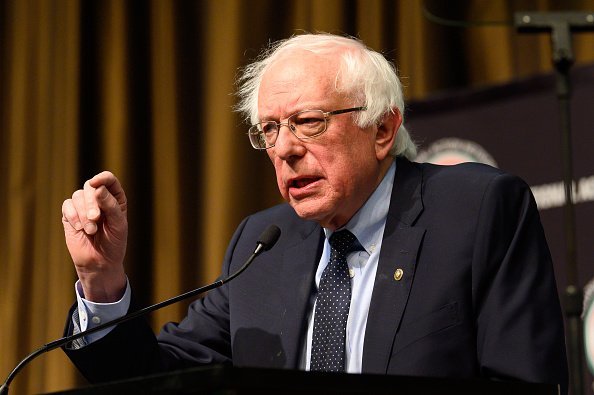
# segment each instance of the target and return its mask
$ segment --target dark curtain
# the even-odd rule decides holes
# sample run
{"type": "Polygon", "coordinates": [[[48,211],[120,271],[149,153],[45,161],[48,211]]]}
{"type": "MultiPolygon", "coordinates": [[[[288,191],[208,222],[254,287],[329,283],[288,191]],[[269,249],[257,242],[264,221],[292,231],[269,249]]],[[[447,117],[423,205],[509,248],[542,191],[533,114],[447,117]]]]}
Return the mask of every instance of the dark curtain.
{"type": "MultiPolygon", "coordinates": [[[[344,33],[359,37],[397,63],[409,99],[421,99],[445,90],[496,84],[551,70],[549,35],[520,36],[510,25],[477,24],[463,28],[440,25],[427,18],[427,12],[449,20],[476,21],[510,21],[515,10],[594,10],[594,0],[575,1],[529,0],[460,1],[422,0],[198,0],[194,1],[54,0],[0,0],[0,217],[4,225],[0,229],[0,370],[2,380],[26,353],[61,335],[67,309],[74,300],[75,274],[63,241],[61,202],[93,175],[106,168],[119,175],[129,198],[130,239],[126,264],[135,293],[143,304],[153,303],[215,279],[229,237],[243,216],[280,202],[272,169],[265,154],[250,149],[243,120],[233,112],[236,69],[249,62],[268,42],[304,31],[344,33]]],[[[56,351],[33,362],[15,381],[10,393],[38,393],[73,387],[82,382],[62,353],[56,351]]],[[[594,35],[585,33],[573,40],[577,63],[594,62],[594,35]]],[[[184,303],[151,315],[156,330],[166,320],[179,320],[185,312],[184,303]]]]}

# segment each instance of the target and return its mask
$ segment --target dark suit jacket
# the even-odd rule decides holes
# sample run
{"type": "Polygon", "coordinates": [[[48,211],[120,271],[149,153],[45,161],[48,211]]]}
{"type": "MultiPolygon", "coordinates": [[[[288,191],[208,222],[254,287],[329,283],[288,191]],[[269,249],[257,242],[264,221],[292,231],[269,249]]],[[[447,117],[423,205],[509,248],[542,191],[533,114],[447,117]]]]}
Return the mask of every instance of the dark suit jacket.
{"type": "MultiPolygon", "coordinates": [[[[464,378],[481,377],[566,384],[567,376],[563,323],[550,256],[534,200],[527,185],[519,179],[484,165],[470,164],[447,167],[413,163],[399,158],[367,324],[362,364],[364,373],[464,378]],[[396,280],[394,274],[397,269],[404,271],[401,280],[396,280]]],[[[283,204],[246,218],[239,226],[228,247],[223,266],[224,277],[236,270],[253,251],[256,239],[268,224],[277,224],[283,232],[276,246],[263,254],[237,279],[192,304],[186,317],[179,325],[167,324],[156,339],[142,320],[120,325],[106,337],[82,349],[65,351],[88,379],[98,381],[199,364],[232,363],[237,366],[284,368],[298,368],[303,349],[308,315],[313,304],[314,275],[322,249],[324,233],[318,223],[301,220],[290,206],[283,204]]]]}

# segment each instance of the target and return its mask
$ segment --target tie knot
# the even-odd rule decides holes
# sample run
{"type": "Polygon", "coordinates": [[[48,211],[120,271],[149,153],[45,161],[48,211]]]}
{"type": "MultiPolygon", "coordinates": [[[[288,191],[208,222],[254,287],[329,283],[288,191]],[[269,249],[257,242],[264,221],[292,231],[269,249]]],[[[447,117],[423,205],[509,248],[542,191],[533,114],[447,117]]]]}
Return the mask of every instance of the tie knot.
{"type": "Polygon", "coordinates": [[[357,249],[356,243],[355,243],[357,239],[350,231],[345,229],[337,232],[333,233],[329,240],[329,242],[333,250],[334,250],[341,255],[345,255],[357,249]]]}

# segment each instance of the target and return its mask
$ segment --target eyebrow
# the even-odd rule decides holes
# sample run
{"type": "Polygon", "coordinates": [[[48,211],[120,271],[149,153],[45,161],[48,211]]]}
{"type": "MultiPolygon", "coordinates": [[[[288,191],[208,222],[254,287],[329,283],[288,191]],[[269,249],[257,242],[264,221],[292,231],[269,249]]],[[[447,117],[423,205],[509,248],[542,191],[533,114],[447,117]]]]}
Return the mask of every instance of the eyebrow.
{"type": "MultiPolygon", "coordinates": [[[[330,112],[333,110],[328,110],[328,105],[322,105],[318,106],[306,106],[302,108],[295,110],[283,119],[286,119],[298,113],[305,111],[321,111],[324,113],[330,112]]],[[[272,121],[279,122],[279,119],[275,118],[266,118],[262,117],[264,118],[259,118],[260,122],[267,121],[272,121]]]]}

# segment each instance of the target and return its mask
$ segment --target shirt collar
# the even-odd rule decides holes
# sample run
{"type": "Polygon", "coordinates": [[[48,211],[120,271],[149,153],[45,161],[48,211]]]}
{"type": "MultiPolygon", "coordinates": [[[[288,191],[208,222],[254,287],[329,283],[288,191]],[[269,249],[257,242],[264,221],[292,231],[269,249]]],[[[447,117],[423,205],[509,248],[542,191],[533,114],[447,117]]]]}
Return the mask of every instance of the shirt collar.
{"type": "MultiPolygon", "coordinates": [[[[375,247],[382,235],[384,226],[389,209],[389,203],[393,187],[394,177],[396,170],[396,161],[394,161],[389,168],[379,185],[365,203],[342,229],[347,229],[356,236],[358,241],[365,250],[370,254],[375,250],[375,247]]],[[[329,229],[323,228],[327,239],[334,233],[329,229]]]]}

